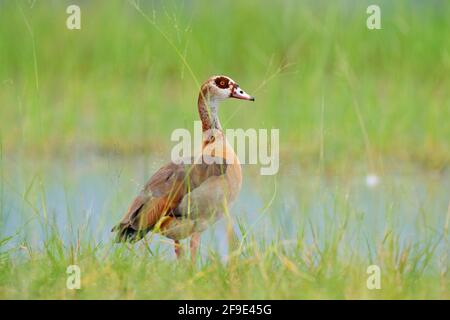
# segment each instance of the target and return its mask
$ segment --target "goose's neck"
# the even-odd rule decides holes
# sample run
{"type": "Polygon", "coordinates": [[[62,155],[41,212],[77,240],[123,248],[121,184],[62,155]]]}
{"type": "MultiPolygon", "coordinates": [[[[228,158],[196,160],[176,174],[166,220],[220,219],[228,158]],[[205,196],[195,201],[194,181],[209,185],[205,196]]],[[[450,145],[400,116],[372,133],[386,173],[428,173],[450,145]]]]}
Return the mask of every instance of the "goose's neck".
{"type": "Polygon", "coordinates": [[[205,94],[200,93],[198,99],[198,110],[200,118],[202,122],[202,128],[203,132],[212,129],[216,129],[222,131],[222,128],[219,120],[218,111],[219,101],[215,99],[211,99],[205,94]]]}

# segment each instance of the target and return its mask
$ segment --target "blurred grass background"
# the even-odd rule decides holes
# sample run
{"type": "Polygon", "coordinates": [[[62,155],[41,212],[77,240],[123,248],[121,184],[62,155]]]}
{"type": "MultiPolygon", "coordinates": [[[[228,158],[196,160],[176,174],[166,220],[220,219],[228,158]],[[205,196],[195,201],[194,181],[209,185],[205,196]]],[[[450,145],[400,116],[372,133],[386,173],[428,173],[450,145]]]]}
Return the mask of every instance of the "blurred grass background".
{"type": "MultiPolygon", "coordinates": [[[[282,159],[317,163],[322,149],[324,168],[350,167],[355,159],[380,167],[393,160],[407,160],[436,170],[448,165],[450,154],[450,18],[450,4],[446,1],[378,1],[382,14],[382,30],[371,31],[366,28],[366,8],[373,1],[283,1],[277,5],[272,0],[231,2],[193,1],[139,1],[141,9],[170,40],[184,57],[200,83],[213,74],[227,74],[258,99],[254,105],[227,101],[221,109],[222,122],[226,128],[280,128],[282,159]]],[[[181,127],[192,129],[192,121],[197,120],[196,101],[199,87],[173,48],[156,28],[139,13],[129,1],[0,1],[0,138],[4,152],[28,155],[70,154],[83,148],[128,154],[169,150],[171,130],[181,127]],[[66,6],[77,3],[81,8],[81,30],[67,30],[66,6]]]]}
{"type": "Polygon", "coordinates": [[[395,298],[449,298],[448,254],[450,210],[446,211],[446,175],[420,180],[420,174],[448,168],[450,153],[450,19],[449,1],[377,1],[382,11],[382,30],[371,31],[366,28],[366,7],[374,1],[276,1],[262,0],[234,1],[138,1],[149,22],[133,5],[134,1],[0,1],[0,298],[395,298]],[[146,243],[117,247],[98,236],[109,231],[147,175],[168,159],[171,131],[178,127],[193,128],[193,121],[198,119],[196,107],[198,84],[213,74],[227,74],[258,99],[252,104],[236,101],[225,102],[220,112],[224,128],[280,128],[281,165],[287,171],[274,177],[260,177],[252,167],[244,168],[250,191],[241,195],[243,210],[236,216],[238,228],[250,233],[236,259],[219,257],[216,238],[206,242],[207,257],[200,258],[196,267],[185,260],[175,264],[164,250],[151,252],[146,243]],[[384,183],[376,191],[345,180],[330,186],[322,184],[322,173],[341,173],[350,178],[356,165],[378,172],[391,165],[403,168],[404,163],[425,168],[413,172],[410,177],[381,175],[384,183]],[[68,291],[65,286],[67,265],[77,263],[83,269],[82,291],[68,291]],[[367,265],[377,263],[383,270],[382,290],[368,291],[365,285],[367,265]],[[71,4],[81,5],[81,30],[66,29],[66,7],[71,4]],[[261,213],[252,202],[258,194],[270,227],[257,226],[252,217],[261,213]],[[144,153],[144,167],[126,158],[108,156],[117,154],[132,157],[144,153]],[[295,174],[309,165],[314,168],[320,167],[309,176],[295,174]],[[21,220],[18,231],[8,227],[9,218],[21,220]],[[88,160],[97,153],[108,155],[93,163],[88,160]],[[39,161],[41,157],[56,157],[50,161],[39,161]],[[365,254],[355,249],[367,245],[365,254]],[[64,167],[58,161],[70,157],[64,167]],[[33,233],[43,233],[42,238],[34,238],[33,233]],[[12,192],[17,203],[8,200],[12,192]],[[72,215],[84,223],[72,222],[72,215]],[[358,196],[368,198],[357,203],[358,196]],[[295,238],[286,231],[292,228],[295,238]]]}

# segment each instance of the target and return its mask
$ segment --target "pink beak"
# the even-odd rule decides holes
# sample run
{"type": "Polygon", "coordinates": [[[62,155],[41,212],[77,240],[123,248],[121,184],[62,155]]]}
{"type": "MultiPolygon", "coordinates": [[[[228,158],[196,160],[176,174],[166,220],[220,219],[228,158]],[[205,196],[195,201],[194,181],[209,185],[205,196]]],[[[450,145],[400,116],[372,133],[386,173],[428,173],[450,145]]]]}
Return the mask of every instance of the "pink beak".
{"type": "Polygon", "coordinates": [[[238,86],[236,85],[233,89],[231,96],[233,98],[240,99],[244,100],[255,101],[255,98],[244,91],[238,86]]]}

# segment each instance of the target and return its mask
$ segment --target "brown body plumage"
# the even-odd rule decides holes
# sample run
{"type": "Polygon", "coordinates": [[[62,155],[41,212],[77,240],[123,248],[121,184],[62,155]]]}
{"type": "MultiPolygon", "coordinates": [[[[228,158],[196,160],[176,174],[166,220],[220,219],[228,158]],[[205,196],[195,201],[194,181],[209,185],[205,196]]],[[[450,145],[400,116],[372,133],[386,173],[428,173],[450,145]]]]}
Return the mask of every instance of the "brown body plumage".
{"type": "Polygon", "coordinates": [[[172,162],[160,168],[150,179],[132,203],[128,211],[120,223],[111,230],[117,232],[117,241],[138,241],[149,231],[158,232],[175,241],[175,251],[178,257],[181,251],[178,241],[192,235],[191,244],[191,254],[193,258],[199,242],[199,233],[206,229],[209,225],[217,221],[236,198],[240,190],[242,181],[241,166],[235,153],[228,143],[221,127],[218,116],[218,103],[227,98],[235,98],[254,101],[254,98],[243,92],[232,79],[224,76],[213,76],[201,86],[198,102],[198,108],[203,130],[203,141],[201,154],[196,155],[188,161],[172,162]]]}

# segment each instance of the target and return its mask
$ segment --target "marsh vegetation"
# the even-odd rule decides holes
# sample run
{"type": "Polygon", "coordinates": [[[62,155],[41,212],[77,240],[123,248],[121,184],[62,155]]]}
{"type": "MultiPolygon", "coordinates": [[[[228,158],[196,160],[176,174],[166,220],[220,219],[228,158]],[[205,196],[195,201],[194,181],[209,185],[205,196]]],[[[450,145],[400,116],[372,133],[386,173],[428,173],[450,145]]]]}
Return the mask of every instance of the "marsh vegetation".
{"type": "Polygon", "coordinates": [[[382,30],[368,30],[365,23],[368,1],[286,1],[277,6],[271,1],[250,0],[233,3],[204,1],[140,1],[137,9],[133,1],[81,2],[82,18],[81,30],[68,30],[65,25],[67,1],[0,1],[0,298],[56,298],[75,299],[98,298],[269,298],[426,298],[449,299],[450,151],[450,5],[445,1],[378,1],[382,10],[382,30]],[[177,128],[190,128],[197,118],[196,101],[200,81],[216,73],[229,74],[258,99],[252,104],[225,102],[220,110],[224,128],[276,128],[280,130],[280,169],[276,176],[261,176],[257,165],[244,165],[244,187],[231,215],[202,235],[203,244],[195,266],[187,259],[176,262],[168,241],[155,235],[136,245],[113,245],[110,229],[120,219],[135,194],[155,170],[170,159],[170,133],[177,128]],[[73,264],[81,266],[81,290],[68,290],[66,268],[73,264]],[[369,290],[366,285],[369,265],[381,266],[381,290],[369,290]]]}

